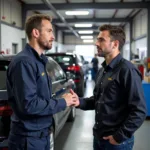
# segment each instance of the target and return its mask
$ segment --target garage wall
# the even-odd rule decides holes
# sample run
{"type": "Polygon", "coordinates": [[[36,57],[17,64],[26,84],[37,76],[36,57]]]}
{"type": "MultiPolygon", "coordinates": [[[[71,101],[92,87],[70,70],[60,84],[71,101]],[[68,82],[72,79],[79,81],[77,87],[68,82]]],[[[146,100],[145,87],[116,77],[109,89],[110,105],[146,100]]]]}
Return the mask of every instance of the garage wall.
{"type": "Polygon", "coordinates": [[[18,27],[22,27],[21,14],[22,16],[21,7],[21,3],[17,0],[2,0],[0,1],[1,5],[0,4],[1,8],[0,6],[1,14],[1,20],[5,22],[18,27]]]}
{"type": "Polygon", "coordinates": [[[57,42],[57,52],[65,52],[65,51],[63,43],[63,35],[62,31],[59,30],[57,33],[57,38],[58,36],[57,40],[56,44],[57,42]]]}
{"type": "Polygon", "coordinates": [[[124,29],[124,30],[126,34],[126,42],[123,48],[122,53],[124,58],[128,60],[130,59],[130,43],[129,45],[130,41],[130,29],[129,31],[130,27],[129,29],[129,24],[127,24],[124,29]]]}
{"type": "MultiPolygon", "coordinates": [[[[86,44],[88,43],[83,43],[83,40],[79,38],[75,37],[77,36],[72,35],[69,35],[65,36],[65,40],[64,38],[65,45],[87,45],[92,43],[90,43],[86,44]]],[[[94,41],[96,38],[96,36],[94,36],[94,41]]],[[[82,36],[81,34],[80,36],[82,36]]]]}
{"type": "Polygon", "coordinates": [[[123,48],[122,54],[125,59],[130,60],[130,47],[129,43],[126,43],[123,48]]]}
{"type": "Polygon", "coordinates": [[[74,52],[75,50],[75,45],[64,45],[64,50],[67,52],[74,52]]]}
{"type": "Polygon", "coordinates": [[[57,38],[58,36],[57,42],[62,44],[63,42],[63,36],[62,31],[59,30],[57,33],[57,38]]]}
{"type": "Polygon", "coordinates": [[[10,26],[3,24],[1,24],[1,32],[2,36],[1,43],[2,50],[6,52],[8,50],[11,55],[12,53],[12,44],[16,44],[18,45],[17,48],[18,52],[22,50],[22,38],[25,38],[25,34],[23,30],[20,30],[16,28],[14,28],[10,26]]]}
{"type": "Polygon", "coordinates": [[[78,38],[73,35],[67,35],[66,37],[65,35],[65,40],[64,41],[66,45],[69,44],[70,45],[79,44],[83,44],[83,43],[80,38],[78,38]]]}
{"type": "Polygon", "coordinates": [[[2,22],[1,27],[1,50],[8,53],[12,53],[12,49],[13,45],[16,45],[16,48],[18,52],[21,50],[22,50],[22,38],[25,38],[25,35],[22,29],[21,13],[21,3],[17,0],[2,0],[0,1],[1,19],[2,22]]]}
{"type": "MultiPolygon", "coordinates": [[[[132,31],[133,40],[131,46],[132,47],[131,51],[135,54],[139,54],[141,55],[141,52],[146,58],[147,54],[147,30],[148,30],[147,26],[147,22],[148,18],[147,20],[148,15],[147,13],[147,9],[143,9],[133,20],[133,33],[132,31]]],[[[128,23],[125,27],[125,31],[127,36],[127,40],[126,40],[127,42],[124,47],[123,50],[124,50],[123,52],[123,56],[127,59],[131,58],[129,56],[131,55],[128,55],[130,50],[129,39],[128,40],[129,30],[129,25],[128,23]]],[[[141,58],[141,56],[139,57],[141,58]]]]}
{"type": "Polygon", "coordinates": [[[135,39],[144,35],[146,35],[147,31],[147,10],[145,9],[142,11],[134,18],[133,23],[133,38],[135,39]]]}
{"type": "Polygon", "coordinates": [[[126,34],[126,41],[127,43],[130,42],[130,29],[129,31],[130,27],[129,24],[127,24],[124,29],[124,30],[126,34]]]}
{"type": "Polygon", "coordinates": [[[132,45],[132,49],[135,54],[140,54],[140,59],[141,57],[141,52],[144,53],[145,58],[147,55],[147,29],[148,31],[147,24],[147,20],[148,20],[147,18],[148,16],[146,8],[144,11],[143,9],[142,13],[141,11],[139,15],[134,18],[133,27],[133,35],[134,41],[132,45]]]}

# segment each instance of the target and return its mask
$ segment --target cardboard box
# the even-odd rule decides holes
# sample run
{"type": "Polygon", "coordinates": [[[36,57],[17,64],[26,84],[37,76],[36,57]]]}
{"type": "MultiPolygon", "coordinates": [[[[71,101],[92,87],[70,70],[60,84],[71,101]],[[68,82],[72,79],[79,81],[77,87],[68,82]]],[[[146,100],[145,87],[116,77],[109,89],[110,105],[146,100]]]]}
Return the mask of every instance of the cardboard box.
{"type": "Polygon", "coordinates": [[[145,81],[149,83],[150,83],[150,76],[144,76],[144,81],[145,81]]]}

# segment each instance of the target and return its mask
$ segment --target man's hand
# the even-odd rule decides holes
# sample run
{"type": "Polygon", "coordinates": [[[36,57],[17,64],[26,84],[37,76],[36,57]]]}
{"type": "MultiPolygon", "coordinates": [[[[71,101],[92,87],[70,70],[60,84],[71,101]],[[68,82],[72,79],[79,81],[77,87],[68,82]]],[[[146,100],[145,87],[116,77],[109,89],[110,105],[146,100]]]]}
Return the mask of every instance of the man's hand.
{"type": "Polygon", "coordinates": [[[112,135],[105,137],[102,138],[105,140],[109,140],[109,141],[112,145],[116,145],[120,144],[116,142],[112,135]]]}
{"type": "Polygon", "coordinates": [[[70,93],[76,98],[76,101],[74,106],[76,107],[80,105],[79,97],[77,95],[72,89],[70,89],[70,93]]]}
{"type": "Polygon", "coordinates": [[[66,102],[67,107],[68,106],[72,106],[73,105],[74,106],[75,105],[77,100],[74,94],[73,96],[71,93],[67,93],[63,95],[62,94],[62,98],[64,98],[66,102]]]}

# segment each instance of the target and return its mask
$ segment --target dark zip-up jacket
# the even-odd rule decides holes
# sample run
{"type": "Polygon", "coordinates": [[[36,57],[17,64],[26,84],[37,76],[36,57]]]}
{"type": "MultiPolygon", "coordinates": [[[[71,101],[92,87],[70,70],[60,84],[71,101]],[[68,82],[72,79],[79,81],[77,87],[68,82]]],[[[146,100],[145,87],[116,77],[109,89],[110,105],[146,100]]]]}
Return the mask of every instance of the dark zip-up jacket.
{"type": "Polygon", "coordinates": [[[7,73],[7,84],[8,100],[13,110],[13,114],[11,118],[12,123],[11,124],[11,132],[17,133],[25,135],[32,135],[32,132],[36,132],[48,129],[51,126],[52,122],[52,115],[63,110],[66,108],[66,103],[64,99],[63,98],[58,100],[52,98],[52,86],[51,79],[48,77],[46,69],[47,57],[42,54],[40,57],[38,54],[28,43],[23,50],[13,58],[9,66],[7,73]]]}
{"type": "Polygon", "coordinates": [[[96,138],[101,139],[105,136],[113,135],[114,139],[119,143],[120,143],[131,137],[136,130],[140,127],[144,120],[146,116],[146,106],[142,87],[141,80],[141,75],[137,68],[133,64],[126,60],[119,54],[112,61],[108,66],[104,60],[102,65],[103,67],[98,73],[97,78],[95,83],[96,83],[94,91],[94,96],[87,98],[80,98],[80,108],[84,110],[91,110],[95,109],[95,124],[93,128],[93,133],[96,138]]]}

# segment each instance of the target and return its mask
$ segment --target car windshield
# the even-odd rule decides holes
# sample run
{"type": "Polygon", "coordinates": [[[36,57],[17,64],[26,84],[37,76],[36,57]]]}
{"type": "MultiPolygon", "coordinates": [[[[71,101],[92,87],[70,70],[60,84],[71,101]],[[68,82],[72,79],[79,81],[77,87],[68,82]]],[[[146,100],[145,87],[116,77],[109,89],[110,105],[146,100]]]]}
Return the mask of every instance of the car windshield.
{"type": "Polygon", "coordinates": [[[8,68],[9,62],[10,61],[0,61],[0,90],[6,90],[6,72],[8,68]]]}
{"type": "Polygon", "coordinates": [[[63,55],[65,56],[51,56],[55,61],[61,65],[65,65],[66,66],[71,65],[75,64],[74,63],[73,57],[68,55],[63,55]]]}

